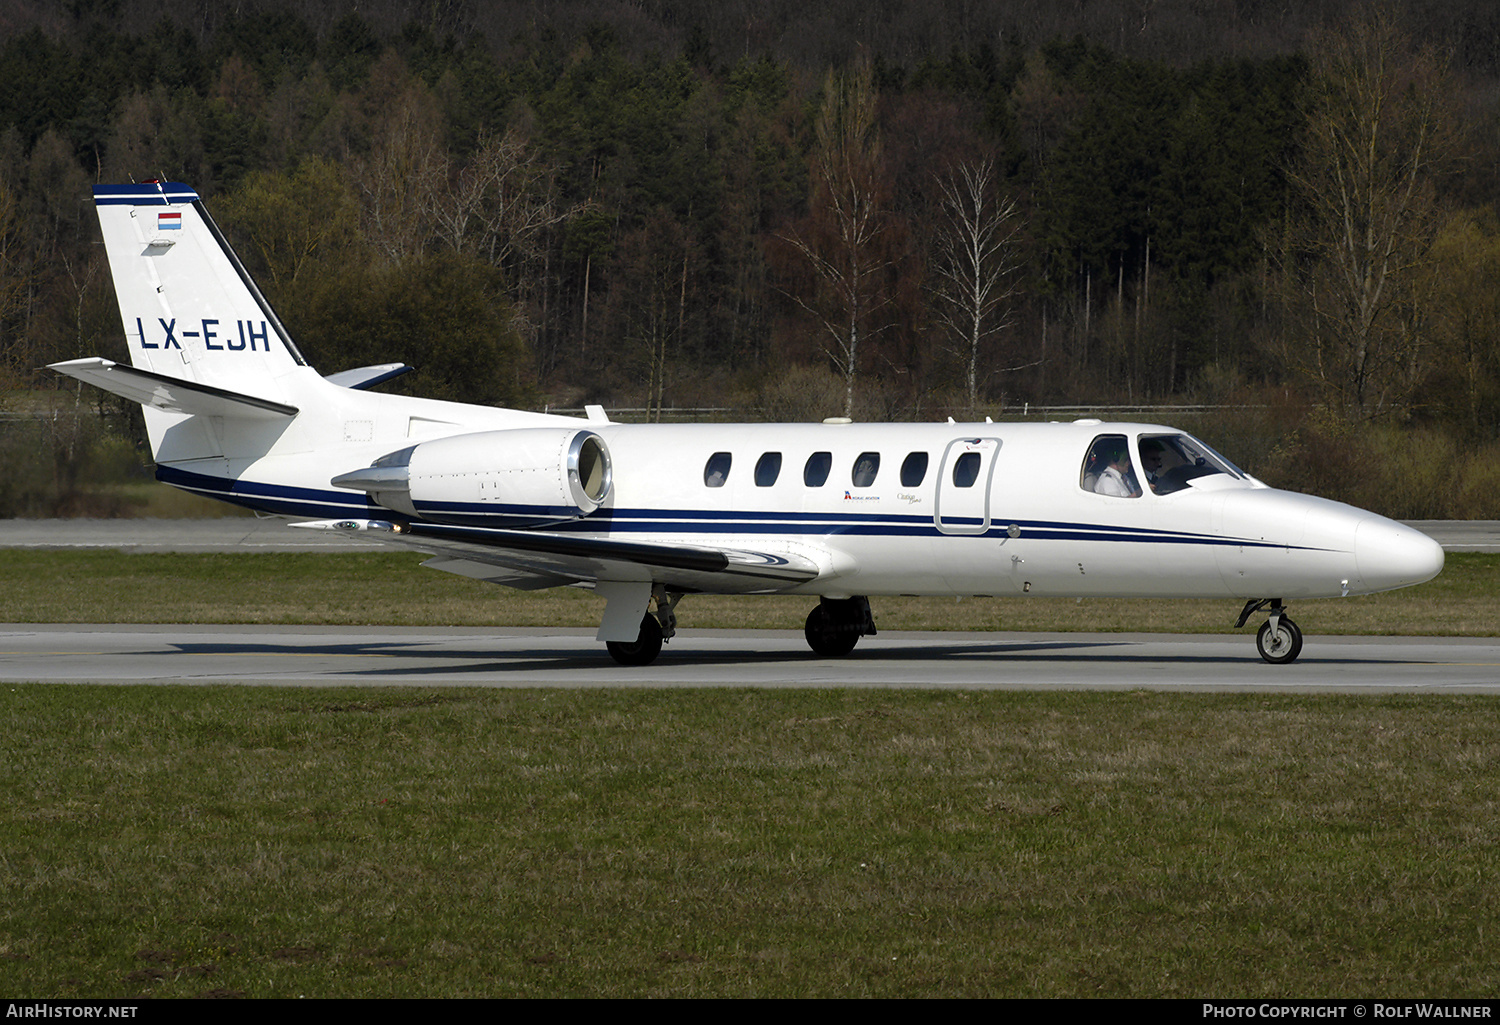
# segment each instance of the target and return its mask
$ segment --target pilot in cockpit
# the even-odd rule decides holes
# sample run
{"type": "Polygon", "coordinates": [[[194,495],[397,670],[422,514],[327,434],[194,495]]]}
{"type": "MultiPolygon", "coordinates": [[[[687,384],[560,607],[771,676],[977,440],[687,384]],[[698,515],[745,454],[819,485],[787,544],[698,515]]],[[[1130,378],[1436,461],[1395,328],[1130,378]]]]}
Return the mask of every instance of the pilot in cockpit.
{"type": "Polygon", "coordinates": [[[1154,493],[1160,493],[1158,482],[1159,477],[1163,473],[1164,449],[1163,443],[1157,439],[1145,439],[1140,442],[1140,456],[1147,485],[1151,487],[1154,493]]]}
{"type": "Polygon", "coordinates": [[[1115,497],[1139,497],[1142,492],[1131,465],[1125,437],[1104,439],[1096,445],[1093,461],[1102,466],[1093,484],[1094,493],[1115,497]]]}

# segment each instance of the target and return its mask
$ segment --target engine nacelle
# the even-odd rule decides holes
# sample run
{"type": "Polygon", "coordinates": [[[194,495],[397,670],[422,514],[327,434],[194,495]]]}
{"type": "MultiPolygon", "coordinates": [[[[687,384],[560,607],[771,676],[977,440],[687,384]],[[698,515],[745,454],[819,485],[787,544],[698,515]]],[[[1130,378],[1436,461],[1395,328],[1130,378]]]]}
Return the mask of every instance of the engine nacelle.
{"type": "Polygon", "coordinates": [[[333,486],[365,491],[377,504],[414,518],[466,525],[520,527],[565,522],[589,515],[607,499],[612,483],[612,468],[607,446],[595,432],[575,428],[524,428],[473,433],[423,442],[381,457],[371,467],[332,478],[333,486]]]}

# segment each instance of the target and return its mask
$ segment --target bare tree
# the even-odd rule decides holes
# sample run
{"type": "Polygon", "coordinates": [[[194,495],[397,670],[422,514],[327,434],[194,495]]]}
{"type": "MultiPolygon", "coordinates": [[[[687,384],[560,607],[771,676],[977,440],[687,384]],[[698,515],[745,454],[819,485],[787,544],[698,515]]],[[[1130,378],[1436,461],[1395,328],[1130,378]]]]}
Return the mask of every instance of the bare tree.
{"type": "Polygon", "coordinates": [[[696,283],[698,255],[693,241],[682,225],[665,209],[655,210],[643,226],[625,237],[614,257],[616,287],[611,290],[611,316],[636,362],[645,369],[648,417],[659,423],[664,402],[667,380],[673,376],[672,365],[687,333],[689,299],[696,283]]]}
{"type": "Polygon", "coordinates": [[[1431,281],[1437,350],[1432,361],[1439,386],[1435,393],[1424,390],[1424,396],[1446,398],[1453,423],[1462,425],[1474,438],[1483,438],[1500,417],[1500,313],[1500,222],[1492,209],[1459,212],[1450,218],[1436,238],[1426,272],[1431,281]]]}
{"type": "Polygon", "coordinates": [[[512,325],[522,336],[534,341],[536,334],[534,315],[543,289],[542,272],[548,231],[580,213],[585,204],[561,202],[557,181],[560,168],[538,157],[521,130],[512,125],[502,136],[485,138],[469,162],[448,175],[445,190],[432,196],[431,220],[438,238],[458,252],[477,256],[506,270],[512,299],[512,325]]]}
{"type": "Polygon", "coordinates": [[[1022,265],[1020,238],[1022,225],[1015,200],[997,193],[994,163],[984,160],[974,163],[960,163],[938,177],[940,218],[934,238],[935,313],[952,342],[948,348],[964,362],[967,403],[972,414],[978,404],[981,359],[989,340],[1012,324],[1013,308],[1020,291],[1018,273],[1022,265]]]}
{"type": "Polygon", "coordinates": [[[557,185],[558,167],[537,157],[521,132],[512,126],[502,136],[485,138],[471,160],[450,177],[446,192],[435,201],[433,216],[438,236],[456,251],[482,256],[490,263],[505,266],[534,255],[539,234],[573,215],[577,209],[559,204],[557,185]]]}
{"type": "Polygon", "coordinates": [[[1050,70],[1040,53],[1032,53],[1027,57],[1024,69],[1013,86],[1009,98],[1015,117],[1019,143],[1025,147],[1036,179],[1041,182],[1048,182],[1052,175],[1053,154],[1068,134],[1084,105],[1084,98],[1050,70]]]}
{"type": "Polygon", "coordinates": [[[1417,268],[1430,247],[1437,225],[1433,180],[1452,153],[1455,141],[1446,105],[1446,64],[1430,51],[1414,52],[1386,8],[1360,16],[1345,32],[1322,35],[1312,53],[1311,99],[1302,160],[1289,172],[1306,216],[1293,216],[1279,252],[1286,301],[1306,335],[1288,345],[1287,358],[1317,380],[1330,407],[1340,415],[1367,417],[1401,404],[1418,382],[1421,367],[1417,268]]]}
{"type": "Polygon", "coordinates": [[[29,353],[25,351],[25,336],[15,321],[25,306],[33,274],[25,256],[26,242],[16,194],[4,183],[0,181],[0,374],[5,375],[0,381],[8,390],[26,372],[29,353]]]}
{"type": "Polygon", "coordinates": [[[791,295],[792,299],[820,321],[826,352],[845,380],[845,415],[852,415],[861,344],[881,327],[872,325],[875,314],[889,302],[882,277],[895,263],[885,242],[891,222],[884,203],[886,189],[881,175],[879,142],[876,129],[876,98],[870,61],[862,56],[848,73],[829,72],[825,81],[825,97],[816,125],[817,145],[813,160],[811,214],[804,229],[780,236],[811,265],[820,286],[815,296],[791,295]]]}
{"type": "Polygon", "coordinates": [[[368,153],[350,154],[348,165],[363,208],[365,235],[385,258],[395,264],[424,252],[434,231],[430,214],[437,204],[435,197],[448,176],[449,160],[441,139],[442,114],[431,91],[418,80],[407,79],[398,58],[391,55],[378,62],[371,78],[379,82],[378,92],[389,97],[389,105],[378,118],[371,116],[372,138],[368,153]]]}

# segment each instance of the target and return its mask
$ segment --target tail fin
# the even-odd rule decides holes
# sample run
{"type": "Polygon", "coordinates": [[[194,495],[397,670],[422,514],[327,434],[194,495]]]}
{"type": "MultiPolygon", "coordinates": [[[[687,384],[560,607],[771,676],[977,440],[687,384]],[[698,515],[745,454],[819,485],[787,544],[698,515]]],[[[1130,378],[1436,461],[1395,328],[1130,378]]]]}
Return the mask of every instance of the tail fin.
{"type": "Polygon", "coordinates": [[[293,380],[306,362],[191,187],[178,183],[94,186],[94,196],[133,367],[141,370],[274,403],[292,403],[293,380]]]}
{"type": "MultiPolygon", "coordinates": [[[[94,196],[123,323],[131,366],[96,358],[53,364],[53,369],[142,403],[153,456],[159,465],[197,466],[204,472],[231,475],[272,450],[303,419],[298,412],[325,399],[328,385],[308,366],[192,188],[175,182],[150,184],[95,186],[94,196]]],[[[301,424],[302,435],[317,435],[319,425],[301,424]]]]}

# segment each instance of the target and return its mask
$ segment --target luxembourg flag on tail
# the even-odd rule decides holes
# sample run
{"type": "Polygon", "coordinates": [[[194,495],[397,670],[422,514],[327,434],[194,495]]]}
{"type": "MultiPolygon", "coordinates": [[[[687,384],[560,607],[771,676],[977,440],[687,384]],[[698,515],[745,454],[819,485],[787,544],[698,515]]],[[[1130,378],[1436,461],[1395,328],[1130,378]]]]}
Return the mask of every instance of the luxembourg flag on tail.
{"type": "Polygon", "coordinates": [[[182,226],[182,216],[180,212],[176,211],[158,213],[157,224],[158,230],[180,230],[182,226]]]}

